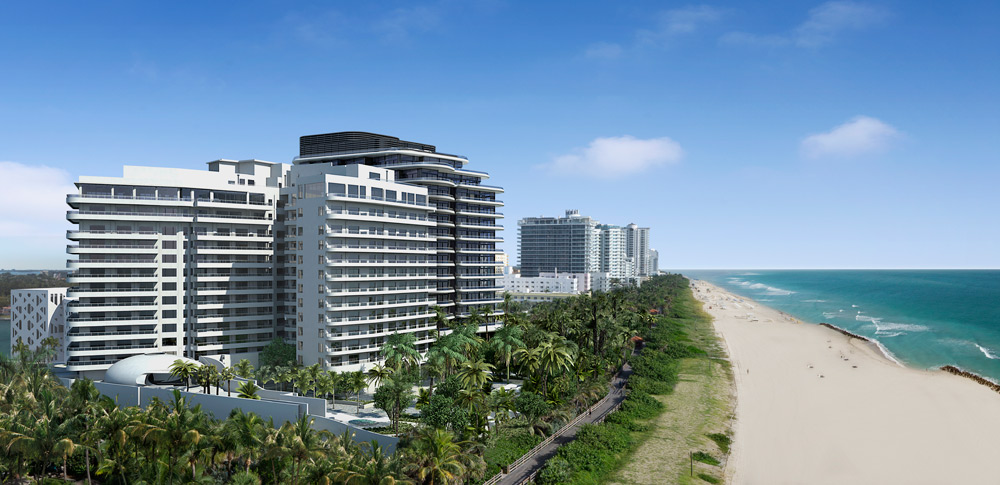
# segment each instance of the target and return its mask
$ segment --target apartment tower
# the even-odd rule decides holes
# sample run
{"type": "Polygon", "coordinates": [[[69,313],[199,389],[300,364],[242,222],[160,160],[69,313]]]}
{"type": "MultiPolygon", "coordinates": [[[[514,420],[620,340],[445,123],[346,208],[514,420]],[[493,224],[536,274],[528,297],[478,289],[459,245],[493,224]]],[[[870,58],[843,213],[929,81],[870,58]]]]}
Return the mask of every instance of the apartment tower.
{"type": "Polygon", "coordinates": [[[77,193],[69,194],[67,218],[78,227],[68,232],[68,253],[77,257],[68,261],[70,271],[65,340],[67,370],[99,377],[113,363],[136,354],[165,353],[194,358],[213,357],[228,365],[241,358],[256,359],[257,352],[276,335],[274,229],[279,190],[289,165],[253,160],[219,160],[208,163],[208,171],[126,166],[122,177],[80,177],[77,193]]]}

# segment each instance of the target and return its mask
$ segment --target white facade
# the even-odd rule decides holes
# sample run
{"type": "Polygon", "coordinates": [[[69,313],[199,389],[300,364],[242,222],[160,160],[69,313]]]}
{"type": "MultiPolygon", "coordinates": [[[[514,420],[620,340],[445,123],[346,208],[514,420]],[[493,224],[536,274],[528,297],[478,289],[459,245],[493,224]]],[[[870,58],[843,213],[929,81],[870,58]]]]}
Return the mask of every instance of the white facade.
{"type": "Polygon", "coordinates": [[[642,228],[633,223],[625,227],[626,245],[626,253],[627,257],[631,258],[634,264],[631,276],[647,276],[651,274],[649,254],[649,228],[642,228]]]}
{"type": "Polygon", "coordinates": [[[68,370],[99,375],[116,362],[133,355],[163,353],[194,358],[213,357],[229,364],[244,357],[256,361],[257,352],[275,336],[274,224],[278,190],[289,165],[254,160],[209,162],[209,171],[126,166],[123,177],[81,177],[77,185],[79,192],[67,195],[68,219],[79,227],[68,232],[70,254],[78,256],[68,261],[71,304],[67,308],[66,352],[68,370]]]}
{"type": "Polygon", "coordinates": [[[548,273],[550,274],[542,274],[536,277],[523,277],[519,274],[515,274],[505,275],[503,280],[505,291],[512,293],[567,293],[576,294],[581,292],[578,279],[567,275],[548,273]]]}
{"type": "Polygon", "coordinates": [[[427,187],[396,183],[394,170],[355,164],[346,166],[300,165],[293,168],[290,186],[283,190],[286,205],[285,272],[294,275],[296,346],[300,365],[318,364],[344,371],[353,371],[378,362],[382,343],[393,333],[414,333],[419,351],[426,351],[434,327],[432,306],[437,302],[430,294],[437,289],[435,237],[429,231],[436,225],[430,216],[433,209],[428,203],[427,187]]]}
{"type": "Polygon", "coordinates": [[[649,252],[647,267],[650,275],[657,275],[659,272],[659,260],[658,251],[654,249],[650,249],[649,252]]]}
{"type": "Polygon", "coordinates": [[[11,291],[11,346],[16,345],[19,341],[33,350],[40,348],[42,340],[52,337],[59,341],[54,359],[57,363],[65,360],[65,350],[63,346],[66,320],[67,288],[42,288],[40,289],[16,289],[11,291]]]}

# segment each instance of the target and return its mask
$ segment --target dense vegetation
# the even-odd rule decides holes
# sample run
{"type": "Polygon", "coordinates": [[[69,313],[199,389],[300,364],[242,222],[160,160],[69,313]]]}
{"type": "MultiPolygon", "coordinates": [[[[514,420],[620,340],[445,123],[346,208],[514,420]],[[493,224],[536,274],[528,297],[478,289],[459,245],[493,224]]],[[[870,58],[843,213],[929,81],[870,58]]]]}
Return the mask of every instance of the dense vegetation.
{"type": "Polygon", "coordinates": [[[11,301],[11,290],[16,289],[45,288],[65,287],[69,286],[65,277],[61,277],[45,274],[22,275],[7,273],[0,273],[0,307],[9,306],[11,301]]]}
{"type": "Polygon", "coordinates": [[[685,282],[668,277],[654,280],[644,285],[643,289],[655,292],[670,302],[664,314],[656,317],[654,326],[642,329],[641,334],[645,343],[642,353],[632,358],[631,363],[634,371],[628,382],[629,393],[622,406],[601,424],[583,426],[574,441],[559,448],[554,458],[549,461],[535,481],[539,484],[582,484],[603,483],[628,460],[630,453],[637,448],[647,429],[645,422],[665,411],[663,404],[652,396],[670,393],[678,382],[679,360],[706,353],[693,344],[686,331],[694,318],[701,318],[698,306],[685,282]]]}
{"type": "MultiPolygon", "coordinates": [[[[0,359],[0,444],[0,480],[47,477],[93,478],[105,483],[260,483],[475,483],[493,475],[606,394],[608,380],[632,352],[632,336],[644,335],[648,350],[632,361],[635,371],[628,400],[606,423],[584,429],[575,443],[564,447],[543,474],[548,483],[597,481],[611,470],[635,443],[630,434],[644,428],[636,423],[661,411],[662,405],[649,395],[668,392],[676,381],[675,360],[698,350],[683,343],[683,316],[672,313],[673,302],[683,300],[688,282],[676,274],[652,279],[640,288],[630,287],[543,304],[526,311],[507,298],[504,302],[505,326],[487,341],[475,333],[485,316],[476,311],[461,321],[450,320],[438,312],[439,337],[422,359],[411,334],[395,334],[383,344],[384,363],[365,372],[328,373],[317,365],[302,368],[289,365],[281,348],[258,370],[245,361],[219,372],[208,366],[175,365],[174,373],[209,389],[239,376],[321,397],[354,396],[360,406],[362,388],[375,387],[373,402],[391,418],[390,432],[400,435],[399,451],[389,458],[376,444],[355,445],[349,438],[313,431],[307,418],[276,427],[256,416],[237,411],[226,420],[215,420],[177,395],[169,402],[156,402],[144,409],[120,407],[99,395],[91,382],[82,379],[66,390],[43,365],[50,348],[34,352],[18,346],[13,357],[0,359]],[[520,394],[492,386],[513,377],[524,381],[520,394]],[[420,410],[419,418],[405,414],[411,403],[420,410]]],[[[242,397],[255,398],[255,386],[244,384],[236,392],[242,397]]]]}

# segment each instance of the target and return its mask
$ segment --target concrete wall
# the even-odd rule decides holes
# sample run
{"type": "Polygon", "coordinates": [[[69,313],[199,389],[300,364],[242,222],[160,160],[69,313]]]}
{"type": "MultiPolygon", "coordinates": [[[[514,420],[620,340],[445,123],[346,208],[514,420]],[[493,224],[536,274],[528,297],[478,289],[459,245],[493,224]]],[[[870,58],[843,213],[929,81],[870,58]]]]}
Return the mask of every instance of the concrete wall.
{"type": "MultiPolygon", "coordinates": [[[[182,396],[188,398],[192,406],[200,404],[204,412],[214,415],[216,419],[223,420],[227,418],[233,409],[240,408],[246,413],[252,412],[264,419],[273,418],[275,427],[281,426],[285,421],[294,422],[298,420],[299,416],[306,413],[306,405],[299,403],[289,403],[266,400],[254,400],[235,397],[220,396],[181,392],[182,396]]],[[[170,402],[173,398],[173,390],[162,388],[140,388],[140,405],[146,407],[155,396],[164,402],[170,402]]]]}
{"type": "Polygon", "coordinates": [[[399,441],[399,438],[383,435],[369,431],[344,423],[323,417],[315,417],[313,428],[319,430],[326,430],[338,436],[348,429],[356,443],[367,442],[374,440],[378,442],[383,448],[386,453],[390,454],[394,452],[399,441]]]}
{"type": "Polygon", "coordinates": [[[293,395],[285,392],[261,389],[259,389],[256,394],[263,399],[287,401],[306,404],[309,407],[307,413],[314,416],[326,416],[326,400],[321,398],[306,397],[293,395]]]}
{"type": "Polygon", "coordinates": [[[100,382],[95,381],[94,385],[100,393],[113,399],[119,407],[138,406],[140,401],[139,393],[140,387],[124,385],[100,382]]]}

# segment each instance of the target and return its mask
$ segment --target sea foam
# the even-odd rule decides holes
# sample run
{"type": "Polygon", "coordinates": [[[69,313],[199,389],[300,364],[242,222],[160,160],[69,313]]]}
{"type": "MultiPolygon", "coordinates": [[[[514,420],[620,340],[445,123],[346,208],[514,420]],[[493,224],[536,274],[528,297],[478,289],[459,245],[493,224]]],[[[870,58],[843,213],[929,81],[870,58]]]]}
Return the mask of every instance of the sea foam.
{"type": "Polygon", "coordinates": [[[999,356],[989,349],[982,346],[977,343],[973,344],[988,358],[994,360],[1000,360],[1000,356],[999,356]]]}

